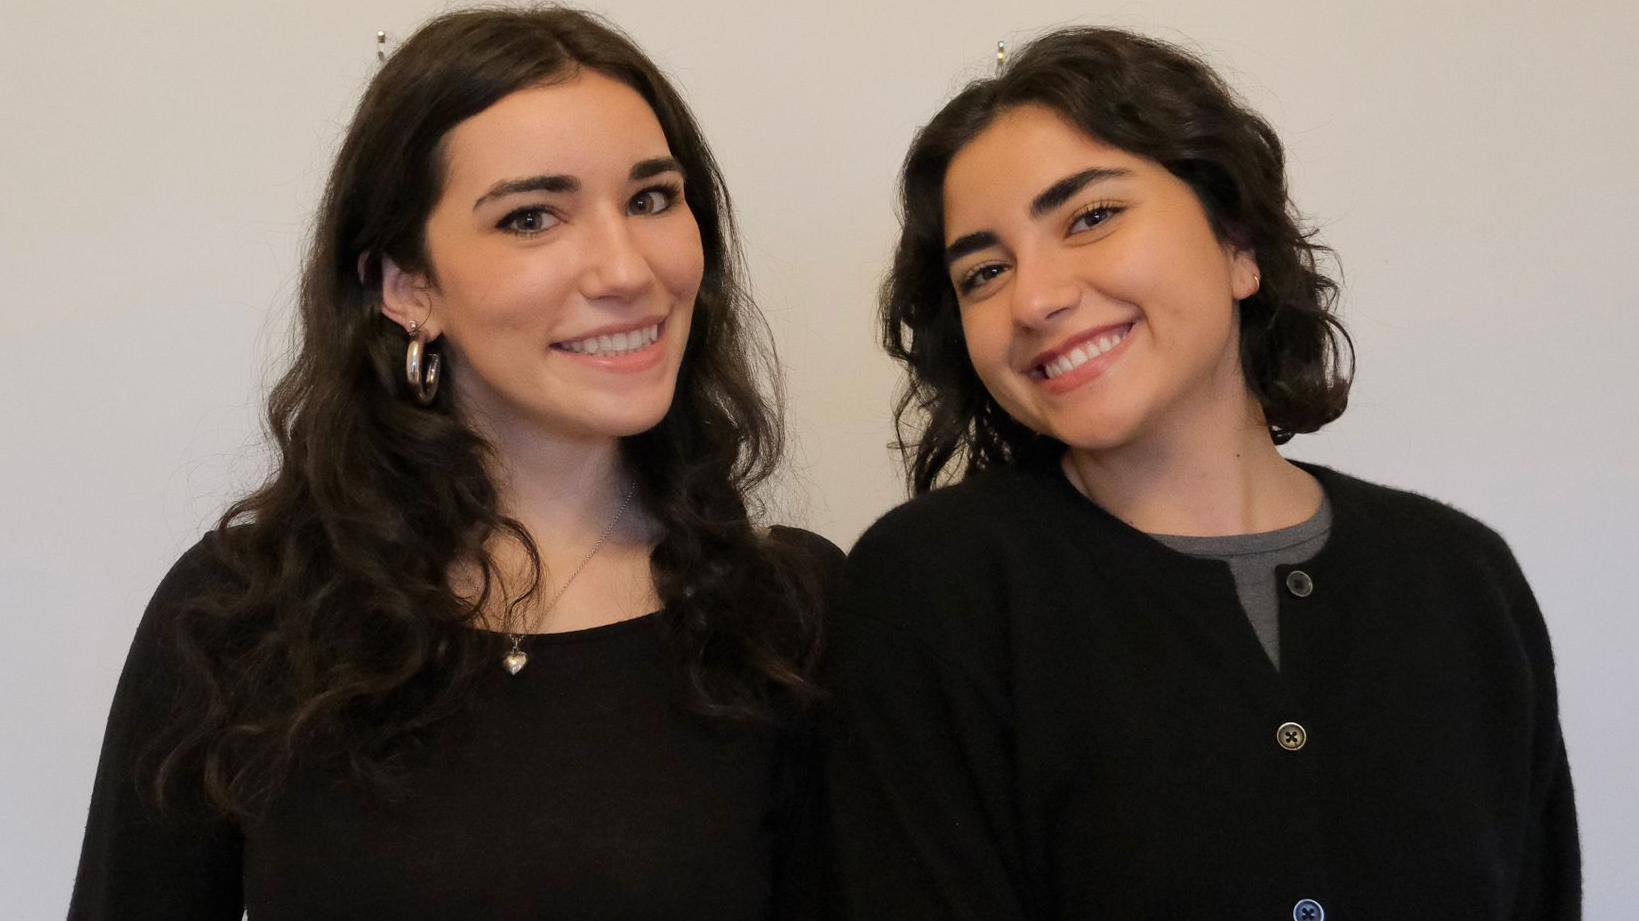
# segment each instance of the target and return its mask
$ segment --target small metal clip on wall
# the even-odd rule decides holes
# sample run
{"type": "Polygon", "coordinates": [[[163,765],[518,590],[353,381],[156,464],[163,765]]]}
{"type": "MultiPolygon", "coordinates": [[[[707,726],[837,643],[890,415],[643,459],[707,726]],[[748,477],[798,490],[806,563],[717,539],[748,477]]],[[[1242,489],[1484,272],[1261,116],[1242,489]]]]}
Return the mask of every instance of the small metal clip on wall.
{"type": "Polygon", "coordinates": [[[376,52],[378,60],[378,64],[384,62],[386,57],[386,49],[387,35],[385,31],[378,31],[376,34],[376,52]]]}

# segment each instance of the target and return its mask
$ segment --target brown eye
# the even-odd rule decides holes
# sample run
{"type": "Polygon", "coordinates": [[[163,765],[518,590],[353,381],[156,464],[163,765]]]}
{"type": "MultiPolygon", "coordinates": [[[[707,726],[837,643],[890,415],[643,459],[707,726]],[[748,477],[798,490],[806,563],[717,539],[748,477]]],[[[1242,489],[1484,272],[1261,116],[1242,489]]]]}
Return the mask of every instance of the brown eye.
{"type": "Polygon", "coordinates": [[[499,222],[498,228],[522,236],[531,236],[549,230],[558,223],[557,218],[547,209],[540,207],[528,207],[516,210],[510,213],[499,222]]]}
{"type": "Polygon", "coordinates": [[[998,263],[989,263],[974,268],[962,276],[958,283],[958,288],[961,293],[969,293],[981,287],[1001,274],[1006,269],[1005,265],[998,263]]]}
{"type": "Polygon", "coordinates": [[[1069,228],[1070,233],[1080,232],[1092,229],[1108,221],[1123,209],[1108,205],[1099,205],[1082,212],[1076,216],[1069,228]]]}
{"type": "Polygon", "coordinates": [[[673,206],[680,191],[677,187],[658,186],[643,190],[630,201],[627,214],[638,215],[651,215],[665,212],[673,206]]]}

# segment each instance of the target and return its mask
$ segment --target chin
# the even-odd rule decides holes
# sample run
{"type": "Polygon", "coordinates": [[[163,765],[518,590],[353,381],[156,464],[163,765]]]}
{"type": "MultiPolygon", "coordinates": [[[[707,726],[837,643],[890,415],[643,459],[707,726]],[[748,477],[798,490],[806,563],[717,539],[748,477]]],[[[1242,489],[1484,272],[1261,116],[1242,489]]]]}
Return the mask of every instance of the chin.
{"type": "Polygon", "coordinates": [[[604,433],[615,438],[626,438],[640,435],[653,429],[660,424],[664,417],[663,412],[662,414],[607,429],[604,433]]]}
{"type": "Polygon", "coordinates": [[[1098,418],[1081,418],[1066,421],[1063,425],[1048,425],[1045,430],[1039,429],[1072,449],[1089,453],[1103,452],[1125,447],[1137,439],[1139,426],[1132,420],[1105,416],[1098,418]]]}
{"type": "Polygon", "coordinates": [[[608,411],[596,412],[597,407],[587,407],[590,411],[583,414],[581,421],[586,430],[603,437],[622,438],[638,435],[653,429],[665,418],[671,403],[668,393],[667,398],[638,406],[626,401],[619,406],[603,407],[608,411]]]}

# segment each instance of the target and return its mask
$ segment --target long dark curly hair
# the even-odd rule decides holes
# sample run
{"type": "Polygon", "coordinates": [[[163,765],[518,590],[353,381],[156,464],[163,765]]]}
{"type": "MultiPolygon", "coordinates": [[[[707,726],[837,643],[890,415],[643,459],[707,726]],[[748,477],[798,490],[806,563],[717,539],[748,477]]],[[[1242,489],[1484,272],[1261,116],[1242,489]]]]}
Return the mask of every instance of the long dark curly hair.
{"type": "Polygon", "coordinates": [[[1160,164],[1193,188],[1219,238],[1254,253],[1262,277],[1258,292],[1239,304],[1241,364],[1249,388],[1261,404],[1275,444],[1320,428],[1343,413],[1353,372],[1353,345],[1335,313],[1338,286],[1319,269],[1320,257],[1330,254],[1301,223],[1288,197],[1283,146],[1269,124],[1241,103],[1213,71],[1189,52],[1157,40],[1109,28],[1068,28],[1037,38],[1010,59],[1000,75],[970,83],[917,134],[903,164],[900,207],[903,226],[893,265],[880,293],[880,318],[885,349],[908,368],[909,380],[895,406],[896,429],[912,492],[923,493],[952,477],[959,479],[988,468],[1055,454],[1062,446],[1018,423],[989,395],[968,359],[955,293],[945,263],[943,185],[950,160],[1002,112],[1029,104],[1047,106],[1098,140],[1160,164]]]}
{"type": "Polygon", "coordinates": [[[648,100],[685,175],[686,199],[698,223],[706,265],[673,404],[657,427],[622,441],[622,457],[643,507],[661,528],[650,565],[663,608],[660,621],[683,699],[707,716],[780,726],[816,693],[808,675],[818,650],[819,566],[792,543],[772,540],[755,527],[753,496],[779,457],[778,389],[766,327],[741,287],[739,250],[721,173],[685,103],[652,62],[621,32],[589,14],[561,8],[456,12],[431,20],[390,57],[367,88],[339,152],[318,212],[300,293],[300,344],[292,366],[270,393],[267,419],[279,464],[266,484],[225,511],[211,541],[226,573],[219,588],[189,604],[174,624],[185,679],[176,719],[152,752],[153,789],[162,802],[178,783],[201,785],[209,806],[228,814],[252,815],[296,763],[328,764],[359,780],[393,786],[422,729],[460,710],[471,681],[498,656],[498,636],[471,628],[502,597],[499,571],[485,547],[515,539],[533,562],[532,590],[540,585],[540,559],[526,531],[499,509],[489,447],[442,394],[426,408],[414,403],[404,376],[406,334],[381,314],[381,265],[384,255],[409,270],[429,271],[423,227],[442,190],[442,139],[456,125],[519,89],[564,80],[585,68],[623,82],[648,100]],[[453,592],[446,575],[467,566],[483,574],[483,596],[464,599],[453,592]]]}

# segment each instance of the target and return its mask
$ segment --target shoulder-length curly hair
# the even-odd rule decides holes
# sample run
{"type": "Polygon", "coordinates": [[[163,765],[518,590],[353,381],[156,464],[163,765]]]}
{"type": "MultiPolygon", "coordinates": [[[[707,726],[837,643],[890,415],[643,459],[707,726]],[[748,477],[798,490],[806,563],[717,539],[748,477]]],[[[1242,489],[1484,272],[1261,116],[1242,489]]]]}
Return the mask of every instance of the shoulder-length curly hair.
{"type": "Polygon", "coordinates": [[[1344,412],[1353,368],[1352,343],[1334,312],[1338,287],[1316,265],[1325,250],[1301,224],[1288,198],[1282,143],[1266,122],[1239,102],[1217,74],[1188,52],[1160,41],[1117,30],[1073,27],[1049,33],[1023,48],[996,77],[970,83],[917,134],[903,164],[900,207],[903,226],[893,265],[880,293],[880,318],[885,349],[908,368],[909,379],[894,408],[899,442],[912,492],[924,493],[948,478],[964,478],[985,469],[1055,452],[1061,446],[1012,419],[986,390],[968,358],[955,294],[945,263],[943,187],[950,160],[1003,112],[1027,104],[1047,107],[1102,142],[1157,162],[1192,187],[1219,238],[1254,253],[1262,277],[1259,292],[1239,303],[1241,363],[1248,386],[1263,407],[1271,435],[1278,445],[1297,433],[1315,431],[1344,412]]]}
{"type": "Polygon", "coordinates": [[[453,127],[519,89],[562,81],[585,68],[625,83],[648,100],[685,175],[686,199],[699,225],[705,269],[673,404],[657,427],[622,441],[622,455],[644,507],[662,529],[650,562],[663,609],[660,621],[684,699],[709,716],[758,722],[789,714],[815,692],[808,676],[816,654],[820,584],[816,566],[791,542],[770,540],[754,527],[749,497],[771,473],[782,445],[778,416],[761,387],[778,388],[765,326],[741,286],[739,251],[721,173],[684,101],[651,61],[623,33],[591,15],[567,9],[457,11],[429,22],[392,55],[369,85],[343,141],[318,212],[300,293],[300,344],[292,366],[271,393],[267,416],[279,463],[268,483],[224,513],[213,542],[231,577],[176,618],[174,639],[187,679],[176,719],[153,752],[154,790],[162,802],[177,782],[198,786],[211,806],[227,814],[250,815],[296,762],[338,764],[358,779],[391,783],[418,730],[457,710],[479,669],[497,667],[498,637],[472,628],[501,595],[499,573],[486,548],[494,538],[518,540],[534,564],[531,592],[540,582],[540,558],[523,526],[503,515],[489,470],[490,448],[442,394],[427,408],[414,402],[404,375],[406,334],[381,314],[381,257],[412,270],[429,270],[423,227],[442,190],[444,138],[453,127]],[[483,597],[463,600],[446,580],[457,567],[483,572],[483,597]]]}

